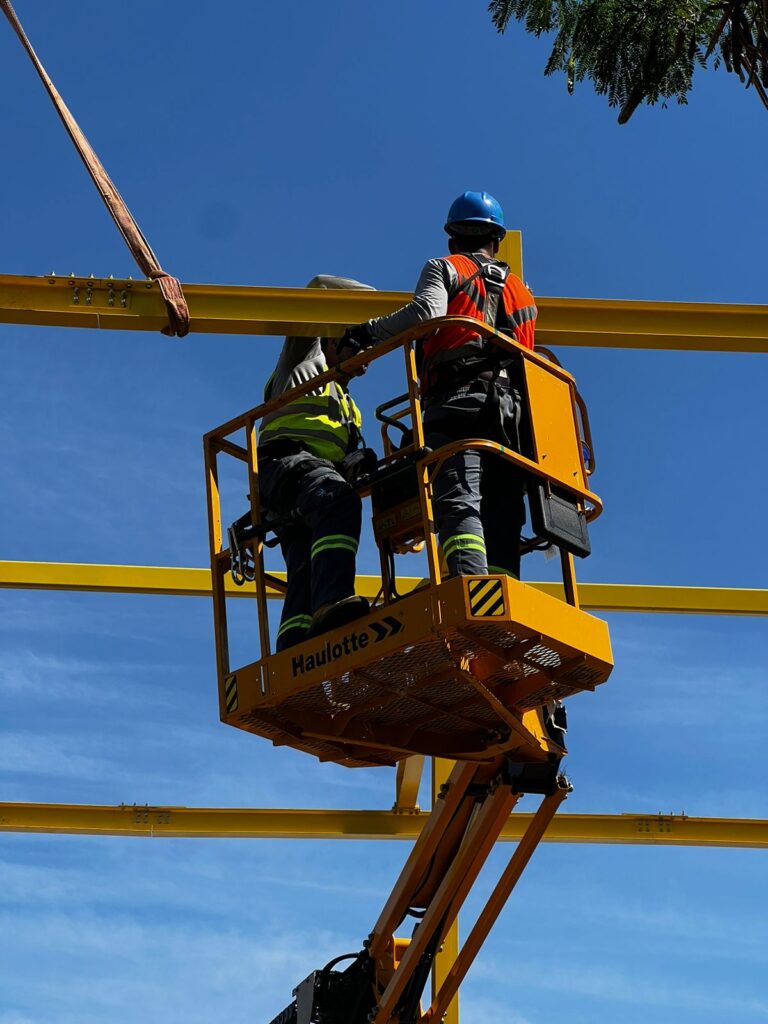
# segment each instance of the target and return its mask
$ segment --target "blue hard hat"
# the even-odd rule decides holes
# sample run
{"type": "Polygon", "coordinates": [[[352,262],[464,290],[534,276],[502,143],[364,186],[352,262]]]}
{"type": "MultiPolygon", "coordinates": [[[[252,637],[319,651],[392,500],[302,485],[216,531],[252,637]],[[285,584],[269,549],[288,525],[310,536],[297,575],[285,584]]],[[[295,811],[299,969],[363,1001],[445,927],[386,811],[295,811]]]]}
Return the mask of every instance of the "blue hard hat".
{"type": "Polygon", "coordinates": [[[485,228],[496,228],[499,238],[503,238],[506,233],[503,210],[498,201],[486,192],[468,191],[457,198],[450,207],[444,230],[449,234],[486,233],[485,228]]]}

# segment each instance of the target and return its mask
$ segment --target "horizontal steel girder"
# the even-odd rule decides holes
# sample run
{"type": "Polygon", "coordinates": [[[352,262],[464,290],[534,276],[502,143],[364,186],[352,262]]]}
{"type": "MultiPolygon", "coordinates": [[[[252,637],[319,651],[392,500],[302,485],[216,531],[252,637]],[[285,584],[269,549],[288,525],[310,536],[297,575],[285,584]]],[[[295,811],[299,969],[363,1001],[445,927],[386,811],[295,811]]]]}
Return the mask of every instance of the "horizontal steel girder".
{"type": "MultiPolygon", "coordinates": [[[[428,818],[428,813],[396,813],[389,811],[290,809],[224,809],[123,805],[116,807],[107,806],[0,803],[0,831],[150,837],[233,838],[414,840],[428,818]]],[[[618,815],[558,814],[543,839],[552,843],[577,843],[768,848],[768,821],[753,819],[729,819],[690,817],[683,815],[618,815]]],[[[518,841],[532,815],[515,813],[509,819],[500,838],[506,841],[518,841]]]]}
{"type": "MultiPolygon", "coordinates": [[[[58,590],[191,596],[211,596],[210,570],[201,568],[173,568],[146,566],[0,561],[0,589],[58,590]]],[[[585,610],[608,612],[655,612],[733,615],[768,615],[768,589],[743,589],[582,583],[577,586],[581,603],[585,610]]],[[[374,598],[380,586],[379,576],[358,576],[356,583],[359,595],[374,598]]],[[[255,598],[253,584],[238,588],[227,577],[227,596],[255,598]]],[[[531,583],[535,587],[554,596],[562,596],[562,586],[549,583],[531,583]]],[[[399,578],[400,593],[406,594],[420,583],[420,578],[399,578]]],[[[268,596],[279,599],[278,591],[270,591],[268,596]]],[[[275,576],[284,580],[286,574],[277,572],[275,576]]]]}
{"type": "MultiPolygon", "coordinates": [[[[544,345],[558,345],[744,352],[768,352],[768,306],[538,297],[537,341],[544,345]]],[[[191,332],[224,334],[299,335],[338,335],[348,325],[391,312],[410,299],[409,293],[184,284],[192,319],[191,332]]],[[[146,281],[0,275],[0,323],[48,326],[159,331],[168,321],[157,283],[146,281]]]]}

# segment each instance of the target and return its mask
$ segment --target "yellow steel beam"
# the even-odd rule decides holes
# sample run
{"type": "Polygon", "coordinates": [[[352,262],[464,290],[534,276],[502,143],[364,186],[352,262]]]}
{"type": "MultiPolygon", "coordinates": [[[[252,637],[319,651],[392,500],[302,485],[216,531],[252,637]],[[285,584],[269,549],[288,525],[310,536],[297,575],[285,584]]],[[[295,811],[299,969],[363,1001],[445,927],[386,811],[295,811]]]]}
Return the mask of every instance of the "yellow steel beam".
{"type": "MultiPolygon", "coordinates": [[[[223,809],[124,805],[112,806],[0,803],[0,831],[27,833],[56,833],[144,837],[414,840],[428,818],[427,812],[399,814],[380,810],[257,809],[223,809]]],[[[557,816],[545,835],[544,842],[565,843],[707,846],[768,848],[768,820],[689,817],[684,815],[646,815],[636,814],[602,815],[566,814],[557,816]]],[[[532,815],[514,813],[510,818],[500,838],[506,841],[518,841],[532,815]]]]}
{"type": "MultiPolygon", "coordinates": [[[[134,593],[185,596],[211,596],[210,570],[201,568],[172,568],[153,566],[111,565],[9,561],[0,561],[0,589],[89,591],[117,593],[134,593]]],[[[768,589],[715,588],[582,583],[578,588],[582,607],[592,611],[658,612],[729,615],[768,615],[768,589]]],[[[381,585],[378,576],[357,576],[357,593],[372,599],[381,585]]],[[[251,598],[255,596],[252,584],[238,588],[227,578],[227,596],[251,598]]],[[[417,577],[408,577],[398,580],[399,592],[408,593],[422,581],[417,577]]],[[[562,587],[558,584],[533,582],[533,586],[551,595],[562,596],[562,587]]],[[[269,597],[280,598],[278,591],[269,591],[269,597]]],[[[284,580],[285,573],[275,572],[275,576],[284,580]]]]}
{"type": "MultiPolygon", "coordinates": [[[[433,1000],[445,981],[459,954],[459,921],[458,916],[447,933],[433,963],[431,992],[433,1000]]],[[[438,799],[441,788],[448,781],[456,762],[443,758],[431,758],[431,802],[433,809],[438,799]]],[[[457,992],[440,1024],[459,1024],[459,997],[457,992]]]]}
{"type": "MultiPolygon", "coordinates": [[[[201,568],[173,568],[150,566],[2,561],[0,565],[0,588],[33,590],[84,591],[120,593],[135,593],[186,596],[211,596],[212,591],[210,570],[201,568]]],[[[253,585],[239,589],[228,579],[233,596],[254,597],[253,585]]]]}
{"type": "Polygon", "coordinates": [[[413,813],[419,811],[418,800],[419,790],[422,777],[425,759],[424,755],[413,755],[398,762],[396,772],[396,784],[395,801],[393,810],[402,813],[413,813]]]}
{"type": "MultiPolygon", "coordinates": [[[[636,612],[735,615],[768,615],[768,589],[637,585],[623,584],[595,584],[579,583],[578,590],[581,605],[584,609],[606,612],[636,612]]],[[[562,592],[557,584],[533,583],[541,590],[559,596],[562,592]]]]}
{"type": "MultiPolygon", "coordinates": [[[[540,313],[537,336],[541,344],[664,349],[768,352],[768,306],[538,297],[540,313]]],[[[192,319],[193,333],[339,335],[347,325],[393,311],[410,298],[410,293],[250,287],[184,284],[192,319]]],[[[142,281],[0,275],[0,322],[52,326],[158,331],[168,320],[156,282],[142,281]]]]}

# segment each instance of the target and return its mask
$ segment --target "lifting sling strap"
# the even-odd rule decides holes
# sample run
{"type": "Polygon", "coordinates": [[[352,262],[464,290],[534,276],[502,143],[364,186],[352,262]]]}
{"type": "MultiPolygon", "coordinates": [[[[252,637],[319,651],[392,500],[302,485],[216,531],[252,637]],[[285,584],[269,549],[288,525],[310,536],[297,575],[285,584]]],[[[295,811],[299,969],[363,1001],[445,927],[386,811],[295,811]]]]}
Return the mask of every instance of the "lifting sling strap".
{"type": "Polygon", "coordinates": [[[184,337],[189,331],[190,315],[180,282],[163,270],[156,256],[101,162],[49,77],[34,50],[18,18],[10,0],[0,0],[0,9],[5,15],[29,56],[74,144],[114,221],[142,272],[149,278],[157,282],[167,309],[169,322],[161,333],[171,336],[184,337]]]}

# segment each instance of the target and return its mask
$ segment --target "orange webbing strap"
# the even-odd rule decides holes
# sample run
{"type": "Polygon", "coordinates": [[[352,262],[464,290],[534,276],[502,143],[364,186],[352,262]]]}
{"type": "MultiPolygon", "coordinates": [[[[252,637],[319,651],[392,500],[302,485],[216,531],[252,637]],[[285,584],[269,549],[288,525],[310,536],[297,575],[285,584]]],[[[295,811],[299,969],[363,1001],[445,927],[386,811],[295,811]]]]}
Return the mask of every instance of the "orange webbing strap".
{"type": "Polygon", "coordinates": [[[0,7],[24,46],[53,102],[55,107],[111,215],[141,270],[149,278],[157,281],[168,311],[169,325],[162,330],[164,334],[182,337],[188,333],[190,322],[189,312],[180,282],[162,269],[153,251],[96,154],[47,74],[30,43],[9,0],[0,0],[0,7]]]}

